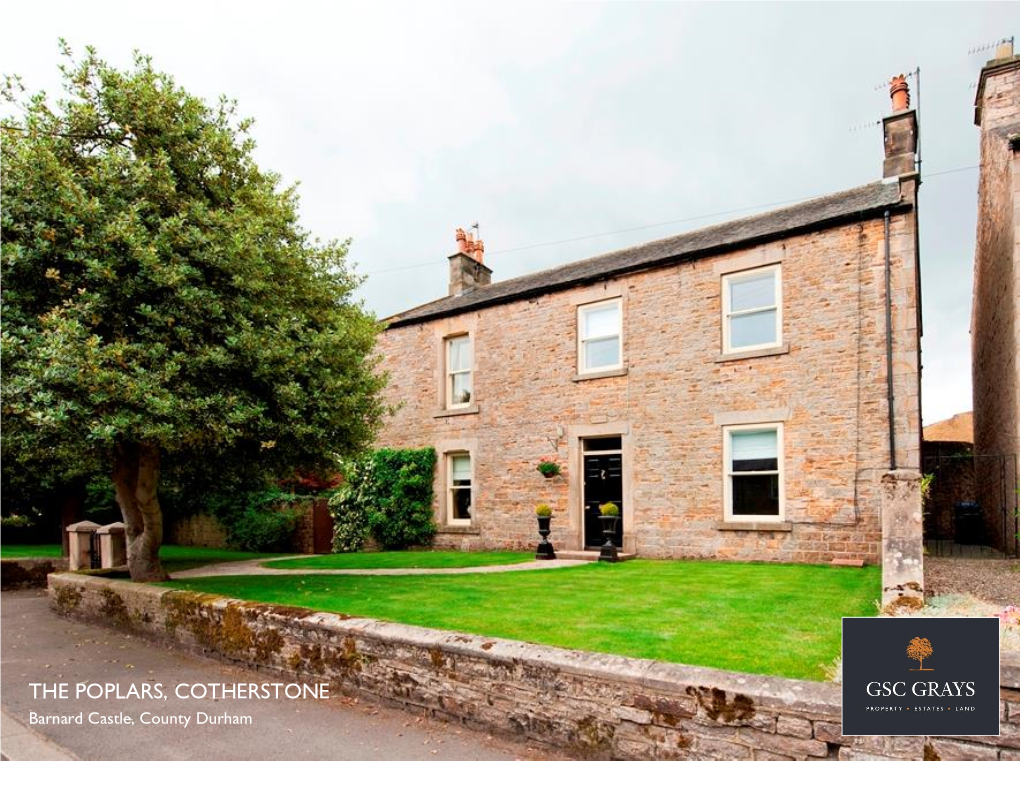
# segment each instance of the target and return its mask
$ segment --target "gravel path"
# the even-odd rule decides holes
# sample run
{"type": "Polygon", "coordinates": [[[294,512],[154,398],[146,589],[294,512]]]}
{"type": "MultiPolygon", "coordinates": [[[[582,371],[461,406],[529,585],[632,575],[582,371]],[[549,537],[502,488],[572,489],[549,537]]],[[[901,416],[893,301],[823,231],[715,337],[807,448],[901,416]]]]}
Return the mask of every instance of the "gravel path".
{"type": "Polygon", "coordinates": [[[925,556],[924,567],[927,593],[936,595],[957,594],[968,594],[997,605],[1020,605],[1020,559],[973,559],[925,556]]]}
{"type": "Polygon", "coordinates": [[[402,568],[358,569],[278,569],[262,566],[266,559],[253,560],[225,562],[172,573],[172,579],[180,579],[217,576],[260,575],[294,576],[301,575],[447,575],[489,573],[555,569],[581,565],[588,561],[563,559],[535,561],[514,564],[468,567],[446,568],[402,568]]]}

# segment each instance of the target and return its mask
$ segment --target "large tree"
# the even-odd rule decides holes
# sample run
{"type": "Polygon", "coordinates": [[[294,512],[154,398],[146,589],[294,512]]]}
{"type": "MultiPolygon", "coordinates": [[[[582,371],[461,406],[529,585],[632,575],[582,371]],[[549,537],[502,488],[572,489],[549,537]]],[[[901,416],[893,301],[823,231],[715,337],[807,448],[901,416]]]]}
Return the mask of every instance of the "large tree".
{"type": "Polygon", "coordinates": [[[313,240],[299,224],[296,190],[255,164],[249,120],[240,119],[227,98],[211,104],[184,91],[141,54],[127,71],[111,67],[90,49],[77,61],[64,45],[63,94],[55,103],[45,93],[27,95],[9,78],[3,96],[10,106],[2,125],[2,288],[3,460],[30,468],[57,467],[72,471],[99,463],[109,469],[127,530],[129,567],[135,581],[165,578],[158,556],[163,524],[157,489],[161,468],[188,464],[215,472],[220,462],[242,463],[276,472],[319,469],[370,444],[384,411],[379,394],[384,382],[372,359],[377,323],[352,296],[359,281],[346,261],[347,243],[313,240]]]}

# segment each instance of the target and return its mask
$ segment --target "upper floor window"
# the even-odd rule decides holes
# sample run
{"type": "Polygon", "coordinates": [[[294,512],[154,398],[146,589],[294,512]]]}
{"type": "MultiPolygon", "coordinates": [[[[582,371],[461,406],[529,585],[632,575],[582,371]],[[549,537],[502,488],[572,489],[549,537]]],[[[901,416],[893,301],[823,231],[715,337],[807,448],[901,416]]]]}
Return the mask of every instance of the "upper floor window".
{"type": "Polygon", "coordinates": [[[578,307],[578,370],[580,374],[613,370],[622,368],[622,314],[621,299],[617,298],[578,307]]]}
{"type": "Polygon", "coordinates": [[[726,521],[781,521],[783,516],[783,500],[782,424],[763,424],[724,427],[725,517],[726,521]]]}
{"type": "Polygon", "coordinates": [[[725,275],[722,280],[723,294],[723,353],[778,347],[782,342],[781,271],[778,265],[725,275]]]}
{"type": "Polygon", "coordinates": [[[446,407],[450,409],[467,407],[471,403],[473,390],[472,371],[472,349],[470,335],[462,335],[446,339],[446,407]]]}

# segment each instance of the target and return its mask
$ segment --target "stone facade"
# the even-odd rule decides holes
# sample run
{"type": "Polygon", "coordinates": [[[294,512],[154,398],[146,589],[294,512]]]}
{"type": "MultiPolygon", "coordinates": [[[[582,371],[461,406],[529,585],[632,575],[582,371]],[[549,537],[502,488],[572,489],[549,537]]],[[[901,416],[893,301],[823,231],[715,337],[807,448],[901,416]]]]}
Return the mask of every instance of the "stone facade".
{"type": "Polygon", "coordinates": [[[50,575],[50,593],[54,608],[62,614],[181,644],[207,655],[309,683],[330,682],[336,691],[402,707],[417,713],[552,746],[571,757],[674,760],[1015,760],[1020,758],[1020,664],[1002,657],[1000,737],[842,737],[839,686],[576,651],[290,608],[245,603],[224,598],[81,575],[50,575]]]}
{"type": "MultiPolygon", "coordinates": [[[[455,549],[531,549],[537,541],[534,505],[544,501],[554,509],[552,540],[558,549],[581,549],[583,536],[582,438],[594,436],[621,436],[623,475],[623,549],[648,557],[827,562],[835,559],[881,561],[881,477],[891,467],[886,348],[885,217],[879,214],[732,250],[426,320],[390,327],[379,339],[382,366],[392,375],[386,398],[399,409],[382,430],[378,445],[396,447],[434,446],[441,457],[436,482],[437,545],[455,549]],[[785,506],[780,523],[724,522],[723,428],[756,423],[781,424],[785,506]],[[783,345],[769,352],[723,355],[721,276],[772,264],[781,266],[783,345]],[[608,298],[622,299],[623,370],[600,378],[578,375],[577,307],[608,298]],[[474,348],[472,406],[455,411],[444,406],[444,338],[468,333],[474,348]],[[470,523],[449,524],[447,472],[441,458],[452,452],[468,452],[472,460],[472,510],[470,523]],[[562,465],[563,475],[546,480],[535,470],[539,458],[550,454],[562,465]]],[[[888,218],[896,467],[917,472],[920,466],[919,315],[914,180],[908,174],[900,180],[901,204],[888,218]]]]}
{"type": "Polygon", "coordinates": [[[1020,143],[1020,57],[1013,57],[1011,46],[982,70],[977,94],[975,120],[981,132],[981,167],[972,318],[975,475],[978,482],[977,494],[988,526],[988,544],[1015,554],[1018,546],[1015,538],[1018,477],[1017,454],[1020,450],[1020,251],[1020,143]]]}

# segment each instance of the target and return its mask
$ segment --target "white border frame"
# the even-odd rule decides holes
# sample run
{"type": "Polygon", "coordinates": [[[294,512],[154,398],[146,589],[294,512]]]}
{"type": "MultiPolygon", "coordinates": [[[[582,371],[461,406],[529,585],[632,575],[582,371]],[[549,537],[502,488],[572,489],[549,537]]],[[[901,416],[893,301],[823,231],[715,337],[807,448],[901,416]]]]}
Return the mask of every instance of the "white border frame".
{"type": "Polygon", "coordinates": [[[578,305],[576,316],[577,353],[577,374],[582,375],[619,370],[623,370],[624,356],[623,300],[620,296],[578,305]],[[616,302],[618,315],[617,336],[619,348],[618,363],[614,365],[588,368],[584,366],[584,342],[588,339],[606,339],[611,336],[588,338],[583,336],[583,316],[585,312],[603,307],[612,302],[616,302]]]}
{"type": "MultiPolygon", "coordinates": [[[[723,311],[722,316],[723,354],[748,352],[782,347],[783,341],[783,304],[782,267],[780,263],[774,264],[722,275],[721,282],[723,311]],[[775,321],[775,341],[770,343],[732,347],[730,337],[730,320],[733,315],[730,309],[730,283],[737,280],[758,276],[767,271],[774,271],[775,321]]],[[[763,307],[737,312],[736,316],[765,311],[770,307],[763,307]]]]}
{"type": "MultiPolygon", "coordinates": [[[[723,426],[723,478],[724,522],[731,523],[780,523],[785,521],[786,500],[785,496],[784,439],[782,422],[766,422],[723,426]],[[778,515],[733,515],[732,510],[732,494],[730,460],[731,448],[730,436],[734,433],[760,431],[774,428],[777,432],[777,455],[779,498],[778,515]]],[[[756,473],[762,475],[772,475],[772,472],[761,471],[756,473]]]]}

